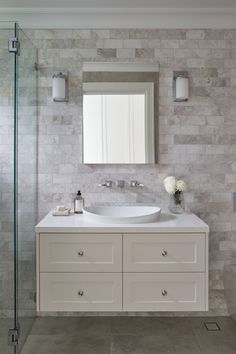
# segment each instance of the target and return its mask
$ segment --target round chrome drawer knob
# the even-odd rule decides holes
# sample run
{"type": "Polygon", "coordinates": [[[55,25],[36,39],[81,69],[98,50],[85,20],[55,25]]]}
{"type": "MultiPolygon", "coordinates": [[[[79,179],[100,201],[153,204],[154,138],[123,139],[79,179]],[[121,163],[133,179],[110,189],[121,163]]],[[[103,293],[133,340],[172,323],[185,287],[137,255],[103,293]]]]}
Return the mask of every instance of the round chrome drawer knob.
{"type": "Polygon", "coordinates": [[[165,290],[163,290],[162,293],[163,296],[166,296],[167,295],[167,291],[165,290]]]}
{"type": "Polygon", "coordinates": [[[84,252],[83,251],[79,251],[78,254],[79,256],[83,256],[84,254],[84,252]]]}
{"type": "Polygon", "coordinates": [[[164,256],[164,257],[168,255],[166,254],[168,254],[166,250],[162,250],[162,256],[164,256]]]}
{"type": "Polygon", "coordinates": [[[79,292],[78,290],[78,295],[80,296],[84,296],[82,295],[84,294],[82,290],[80,290],[79,292]]]}

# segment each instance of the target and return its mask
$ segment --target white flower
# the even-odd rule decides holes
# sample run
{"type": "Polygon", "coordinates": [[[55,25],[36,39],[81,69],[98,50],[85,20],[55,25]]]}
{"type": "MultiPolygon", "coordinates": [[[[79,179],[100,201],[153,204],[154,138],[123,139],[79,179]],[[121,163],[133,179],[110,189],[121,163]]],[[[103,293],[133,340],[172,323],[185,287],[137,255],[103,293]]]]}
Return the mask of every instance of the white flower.
{"type": "Polygon", "coordinates": [[[174,194],[176,190],[176,178],[173,176],[169,176],[164,179],[164,186],[166,190],[169,194],[174,194]]]}
{"type": "Polygon", "coordinates": [[[184,181],[182,180],[178,180],[176,183],[176,191],[180,191],[181,192],[186,190],[186,185],[184,181]]]}

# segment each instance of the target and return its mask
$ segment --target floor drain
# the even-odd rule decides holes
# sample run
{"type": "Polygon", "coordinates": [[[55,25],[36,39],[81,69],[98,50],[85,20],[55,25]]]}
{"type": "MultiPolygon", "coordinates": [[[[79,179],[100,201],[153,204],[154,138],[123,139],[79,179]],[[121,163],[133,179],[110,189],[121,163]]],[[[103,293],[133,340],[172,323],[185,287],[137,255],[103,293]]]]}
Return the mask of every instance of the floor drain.
{"type": "Polygon", "coordinates": [[[204,325],[207,331],[220,331],[221,329],[217,322],[204,322],[204,325]]]}

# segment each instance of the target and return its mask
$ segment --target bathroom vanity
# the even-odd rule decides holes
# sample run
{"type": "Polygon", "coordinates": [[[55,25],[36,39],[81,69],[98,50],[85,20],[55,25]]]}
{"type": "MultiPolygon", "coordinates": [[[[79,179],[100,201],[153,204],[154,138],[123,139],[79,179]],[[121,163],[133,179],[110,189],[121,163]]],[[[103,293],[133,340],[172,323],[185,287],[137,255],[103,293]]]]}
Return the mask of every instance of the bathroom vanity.
{"type": "Polygon", "coordinates": [[[37,249],[37,310],[40,315],[41,312],[112,311],[208,311],[208,238],[209,226],[193,214],[184,214],[180,215],[162,214],[159,221],[155,222],[139,224],[114,224],[94,222],[84,215],[76,215],[55,217],[50,212],[36,227],[37,249]]]}

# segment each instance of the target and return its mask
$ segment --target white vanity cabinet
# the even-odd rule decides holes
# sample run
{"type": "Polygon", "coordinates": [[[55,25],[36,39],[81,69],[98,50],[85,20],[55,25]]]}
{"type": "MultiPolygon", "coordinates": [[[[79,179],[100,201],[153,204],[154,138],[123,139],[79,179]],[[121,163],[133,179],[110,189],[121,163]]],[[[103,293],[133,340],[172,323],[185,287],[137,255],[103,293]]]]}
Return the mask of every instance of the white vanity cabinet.
{"type": "Polygon", "coordinates": [[[207,281],[206,254],[207,246],[206,234],[202,233],[160,233],[150,234],[147,233],[143,234],[123,234],[123,311],[204,311],[207,307],[207,281]]]}
{"type": "Polygon", "coordinates": [[[147,233],[143,234],[123,234],[123,268],[124,272],[201,272],[205,272],[206,256],[205,254],[206,240],[204,233],[147,233]]]}
{"type": "Polygon", "coordinates": [[[38,308],[42,311],[122,311],[122,234],[99,234],[41,233],[38,238],[39,276],[38,282],[39,286],[38,298],[39,300],[38,308]]]}
{"type": "Polygon", "coordinates": [[[39,242],[40,260],[40,272],[75,272],[79,273],[88,272],[117,272],[122,273],[122,235],[116,234],[69,234],[65,233],[61,234],[57,233],[41,233],[39,242]]]}
{"type": "Polygon", "coordinates": [[[93,311],[122,311],[122,273],[41,273],[39,281],[40,285],[39,300],[39,310],[42,311],[93,311]]]}
{"type": "Polygon", "coordinates": [[[37,307],[38,313],[42,312],[111,311],[208,311],[208,226],[194,215],[189,213],[187,226],[181,223],[181,216],[178,216],[174,227],[163,222],[135,225],[104,226],[87,224],[83,222],[83,216],[74,216],[66,218],[53,218],[50,214],[36,227],[37,237],[37,307]],[[64,220],[68,223],[73,220],[72,226],[63,224],[64,220]],[[79,226],[75,227],[75,219],[79,226]]]}

